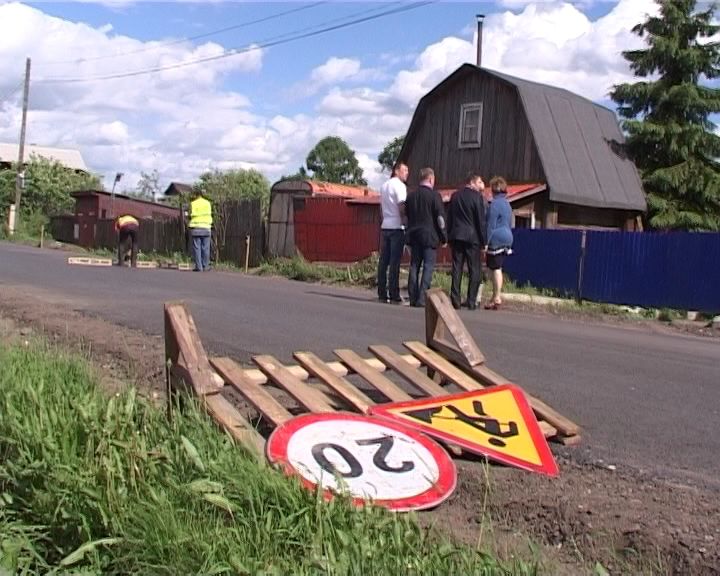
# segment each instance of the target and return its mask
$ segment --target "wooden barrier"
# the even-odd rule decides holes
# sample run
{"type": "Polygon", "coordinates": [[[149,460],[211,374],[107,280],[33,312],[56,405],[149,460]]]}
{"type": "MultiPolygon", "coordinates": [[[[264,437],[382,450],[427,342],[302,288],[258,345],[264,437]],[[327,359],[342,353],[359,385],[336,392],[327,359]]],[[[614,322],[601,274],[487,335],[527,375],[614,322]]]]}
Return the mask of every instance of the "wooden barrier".
{"type": "MultiPolygon", "coordinates": [[[[208,358],[190,313],[182,302],[170,302],[165,305],[165,330],[169,403],[180,389],[196,396],[218,424],[251,450],[263,452],[264,440],[256,427],[273,428],[304,412],[354,411],[365,414],[376,403],[405,401],[415,398],[444,396],[452,393],[451,385],[466,392],[509,382],[485,366],[484,357],[444,293],[438,290],[428,292],[426,310],[427,342],[409,341],[402,343],[411,354],[401,354],[384,345],[373,345],[368,348],[374,357],[365,358],[352,350],[338,349],[333,352],[339,361],[324,361],[311,352],[301,351],[293,353],[297,364],[286,366],[271,355],[256,355],[252,359],[257,368],[244,367],[228,357],[208,358]],[[230,391],[239,394],[251,416],[246,418],[232,402],[230,391]]],[[[533,396],[526,394],[545,437],[566,444],[576,444],[580,439],[578,426],[533,396]]]]}

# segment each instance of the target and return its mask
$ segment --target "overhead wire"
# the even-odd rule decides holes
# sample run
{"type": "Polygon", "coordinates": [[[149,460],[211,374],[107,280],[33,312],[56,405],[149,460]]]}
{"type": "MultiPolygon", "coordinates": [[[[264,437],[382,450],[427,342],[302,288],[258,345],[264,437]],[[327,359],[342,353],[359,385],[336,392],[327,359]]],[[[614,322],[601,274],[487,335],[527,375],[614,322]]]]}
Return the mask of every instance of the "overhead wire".
{"type": "Polygon", "coordinates": [[[157,66],[145,69],[98,76],[84,77],[50,77],[38,79],[35,83],[56,84],[62,84],[92,82],[126,78],[166,71],[223,59],[316,36],[357,25],[362,23],[413,10],[435,3],[438,0],[426,0],[407,4],[375,14],[355,19],[343,23],[327,26],[332,22],[348,18],[346,17],[327,21],[317,25],[281,35],[272,39],[251,44],[242,48],[231,49],[220,54],[162,66],[157,66]]]}
{"type": "Polygon", "coordinates": [[[328,0],[324,0],[279,12],[260,18],[239,23],[200,34],[147,46],[133,50],[100,55],[87,58],[81,57],[71,60],[43,61],[42,64],[75,64],[116,58],[154,51],[167,47],[194,41],[265,22],[280,18],[288,15],[311,9],[328,3],[328,0]]]}

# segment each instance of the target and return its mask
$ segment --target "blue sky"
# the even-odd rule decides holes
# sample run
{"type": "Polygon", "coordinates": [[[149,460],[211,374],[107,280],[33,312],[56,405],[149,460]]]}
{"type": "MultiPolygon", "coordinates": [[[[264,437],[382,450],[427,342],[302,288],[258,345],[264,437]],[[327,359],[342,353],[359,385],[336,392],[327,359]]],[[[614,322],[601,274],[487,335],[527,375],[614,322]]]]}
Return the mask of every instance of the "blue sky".
{"type": "Polygon", "coordinates": [[[366,16],[410,3],[326,2],[322,3],[170,2],[0,2],[0,65],[5,73],[0,81],[0,107],[0,141],[15,142],[19,131],[19,91],[12,91],[21,78],[25,56],[33,58],[33,82],[27,140],[38,144],[79,149],[92,170],[105,175],[125,171],[124,186],[133,187],[141,171],[159,170],[164,185],[173,180],[191,181],[209,168],[257,167],[272,180],[296,170],[314,144],[325,135],[340,135],[356,150],[367,177],[374,186],[383,181],[375,158],[386,142],[406,129],[418,99],[462,63],[474,60],[475,14],[485,13],[484,65],[518,76],[565,87],[605,104],[610,85],[631,79],[620,51],[640,44],[628,30],[654,8],[652,0],[582,1],[577,2],[509,0],[494,2],[440,2],[321,35],[191,66],[125,78],[72,82],[165,66],[219,55],[284,34],[345,21],[355,14],[366,16]],[[295,13],[197,39],[192,37],[303,7],[295,13]]]}

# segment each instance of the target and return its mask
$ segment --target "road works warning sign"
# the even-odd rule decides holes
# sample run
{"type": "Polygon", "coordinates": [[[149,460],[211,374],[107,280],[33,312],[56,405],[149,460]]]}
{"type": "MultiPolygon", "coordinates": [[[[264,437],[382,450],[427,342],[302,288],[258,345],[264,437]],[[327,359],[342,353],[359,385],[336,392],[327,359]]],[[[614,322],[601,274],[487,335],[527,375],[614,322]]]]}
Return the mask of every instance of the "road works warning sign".
{"type": "Polygon", "coordinates": [[[434,437],[497,461],[524,469],[554,476],[558,474],[558,469],[547,443],[521,389],[516,386],[508,384],[459,394],[398,403],[373,406],[370,411],[372,415],[403,423],[434,437]]]}
{"type": "Polygon", "coordinates": [[[454,464],[444,449],[431,439],[399,423],[348,413],[303,414],[275,429],[267,443],[267,457],[272,462],[281,463],[288,474],[300,476],[307,487],[313,489],[319,485],[328,493],[348,493],[357,504],[369,501],[396,511],[418,510],[435,506],[451,495],[456,485],[456,470],[454,464]]]}

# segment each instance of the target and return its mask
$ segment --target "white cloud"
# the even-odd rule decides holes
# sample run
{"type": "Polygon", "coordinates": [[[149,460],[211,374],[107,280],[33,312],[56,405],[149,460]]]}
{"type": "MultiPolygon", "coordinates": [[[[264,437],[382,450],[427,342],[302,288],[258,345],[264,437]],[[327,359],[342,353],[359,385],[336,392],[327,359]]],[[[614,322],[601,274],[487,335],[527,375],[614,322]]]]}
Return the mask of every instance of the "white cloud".
{"type": "MultiPolygon", "coordinates": [[[[363,66],[359,58],[336,57],[307,72],[304,84],[319,92],[314,113],[264,114],[261,109],[275,108],[272,101],[262,103],[269,107],[260,109],[243,94],[228,89],[224,81],[231,75],[252,75],[262,68],[264,54],[261,50],[156,74],[81,84],[42,84],[38,78],[92,76],[166,65],[225,53],[222,46],[211,41],[200,45],[183,42],[168,45],[167,40],[146,42],[113,33],[111,24],[96,28],[51,17],[34,8],[11,2],[0,7],[0,97],[20,82],[25,54],[33,55],[33,80],[27,141],[50,146],[79,147],[90,168],[108,175],[124,171],[123,185],[132,187],[141,171],[159,170],[164,186],[171,180],[192,180],[209,168],[256,167],[272,180],[297,169],[315,144],[326,135],[339,135],[354,149],[371,185],[378,187],[383,180],[376,157],[387,142],[406,131],[417,101],[458,66],[475,60],[474,42],[462,37],[447,37],[431,44],[410,60],[407,55],[378,55],[379,66],[393,66],[393,78],[384,77],[381,70],[363,66]]],[[[612,84],[632,79],[620,51],[642,45],[629,29],[657,9],[653,0],[621,0],[606,16],[592,23],[572,2],[522,2],[512,1],[514,10],[488,15],[484,27],[484,65],[515,76],[562,86],[593,99],[603,99],[612,84]]],[[[0,141],[15,141],[19,132],[19,93],[0,104],[0,141]]]]}

